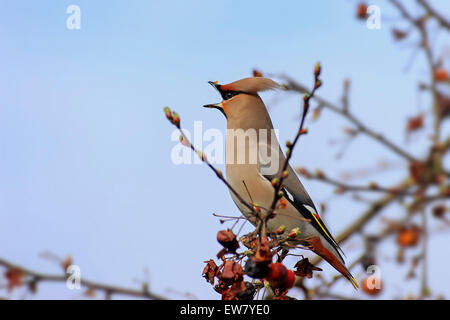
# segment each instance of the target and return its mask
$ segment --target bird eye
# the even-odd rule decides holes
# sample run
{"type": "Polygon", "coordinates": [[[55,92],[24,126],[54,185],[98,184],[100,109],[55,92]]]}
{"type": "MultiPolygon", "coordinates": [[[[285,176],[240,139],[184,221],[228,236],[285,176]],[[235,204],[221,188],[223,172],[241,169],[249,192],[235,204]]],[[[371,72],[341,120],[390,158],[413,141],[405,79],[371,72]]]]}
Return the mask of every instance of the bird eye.
{"type": "Polygon", "coordinates": [[[225,97],[225,100],[231,99],[234,95],[232,92],[228,92],[226,93],[224,99],[225,97]]]}
{"type": "Polygon", "coordinates": [[[224,100],[228,100],[239,94],[243,93],[245,92],[230,90],[228,91],[222,91],[220,92],[222,96],[222,97],[224,100]]]}

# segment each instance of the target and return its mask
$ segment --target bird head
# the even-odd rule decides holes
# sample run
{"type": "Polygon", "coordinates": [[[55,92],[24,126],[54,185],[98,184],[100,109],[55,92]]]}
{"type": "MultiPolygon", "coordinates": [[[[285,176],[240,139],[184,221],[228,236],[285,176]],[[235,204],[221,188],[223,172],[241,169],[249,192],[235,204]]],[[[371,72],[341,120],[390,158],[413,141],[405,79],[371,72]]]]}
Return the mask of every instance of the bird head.
{"type": "Polygon", "coordinates": [[[208,83],[214,87],[220,94],[223,100],[220,103],[204,105],[207,108],[214,108],[220,110],[228,120],[231,117],[236,116],[248,105],[255,105],[251,102],[257,102],[261,101],[257,92],[280,88],[280,85],[271,79],[259,77],[249,77],[251,78],[246,78],[227,84],[222,85],[215,82],[209,81],[208,83]]]}

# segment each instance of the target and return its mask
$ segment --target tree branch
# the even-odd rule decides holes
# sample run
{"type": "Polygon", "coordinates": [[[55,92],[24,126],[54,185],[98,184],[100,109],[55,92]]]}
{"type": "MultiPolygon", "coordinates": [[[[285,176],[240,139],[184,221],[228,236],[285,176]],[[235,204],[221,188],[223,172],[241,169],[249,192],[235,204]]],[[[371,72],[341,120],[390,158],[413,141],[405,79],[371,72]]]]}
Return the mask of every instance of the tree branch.
{"type": "Polygon", "coordinates": [[[395,194],[401,196],[416,196],[415,192],[413,192],[406,190],[398,190],[396,186],[388,188],[380,187],[377,183],[372,182],[367,185],[350,185],[335,179],[330,178],[321,171],[317,171],[315,174],[301,167],[297,167],[296,170],[297,172],[307,179],[313,180],[320,181],[324,183],[329,184],[338,188],[344,192],[348,191],[365,192],[371,192],[386,193],[395,194]]]}
{"type": "Polygon", "coordinates": [[[418,3],[426,10],[428,14],[436,19],[442,27],[448,30],[450,30],[450,21],[448,20],[437,11],[433,8],[431,6],[426,0],[417,0],[418,3]]]}
{"type": "MultiPolygon", "coordinates": [[[[136,297],[155,300],[165,300],[166,298],[160,295],[153,293],[149,291],[147,286],[143,286],[143,290],[139,290],[128,288],[120,287],[88,280],[81,278],[80,281],[80,285],[90,289],[99,290],[104,292],[109,297],[114,294],[119,294],[136,297]]],[[[23,275],[31,278],[29,283],[34,282],[34,283],[45,282],[66,282],[68,278],[66,275],[61,275],[41,273],[24,267],[13,263],[5,259],[0,258],[0,265],[10,270],[12,269],[20,271],[23,275]]]]}
{"type": "MultiPolygon", "coordinates": [[[[395,153],[409,161],[417,161],[414,157],[404,150],[389,140],[379,133],[371,129],[365,125],[345,107],[339,107],[332,103],[316,95],[312,98],[315,100],[322,106],[328,109],[345,118],[349,121],[355,126],[357,130],[367,135],[380,143],[395,153]]],[[[280,77],[286,81],[286,89],[292,91],[298,92],[303,94],[308,93],[308,89],[304,86],[291,78],[285,75],[280,75],[280,77]]]]}

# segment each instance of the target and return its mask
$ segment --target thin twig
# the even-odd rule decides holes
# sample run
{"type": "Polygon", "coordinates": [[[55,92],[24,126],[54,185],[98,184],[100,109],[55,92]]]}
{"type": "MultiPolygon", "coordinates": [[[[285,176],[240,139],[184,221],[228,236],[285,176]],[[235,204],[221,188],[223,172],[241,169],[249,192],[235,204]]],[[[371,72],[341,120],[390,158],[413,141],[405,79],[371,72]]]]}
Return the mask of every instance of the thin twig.
{"type": "Polygon", "coordinates": [[[301,168],[297,168],[297,172],[302,175],[307,179],[320,181],[329,184],[345,191],[368,192],[389,193],[398,195],[403,196],[415,196],[417,193],[406,190],[400,190],[395,187],[388,188],[379,186],[375,183],[371,183],[367,186],[363,185],[353,185],[347,184],[339,180],[333,179],[322,173],[314,174],[309,171],[305,175],[305,169],[301,168]]]}
{"type": "Polygon", "coordinates": [[[315,67],[314,74],[314,84],[313,88],[309,94],[305,94],[303,101],[303,108],[302,117],[300,123],[299,128],[293,142],[287,145],[286,158],[284,164],[280,173],[280,177],[276,183],[273,182],[274,186],[274,198],[270,207],[271,211],[275,210],[276,206],[278,202],[282,196],[280,193],[284,180],[287,176],[287,169],[289,165],[289,161],[292,157],[293,151],[301,135],[305,133],[303,128],[305,120],[309,110],[309,105],[310,101],[314,96],[317,89],[321,86],[321,82],[319,78],[321,70],[321,66],[318,62],[315,67]]]}
{"type": "Polygon", "coordinates": [[[436,19],[442,27],[448,29],[446,30],[450,30],[450,21],[448,20],[437,11],[433,8],[431,6],[426,0],[417,0],[418,3],[426,10],[428,14],[436,19]]]}
{"type": "Polygon", "coordinates": [[[207,165],[216,175],[227,187],[236,197],[239,201],[241,203],[253,212],[255,211],[254,206],[247,202],[229,183],[224,177],[222,172],[214,167],[209,161],[206,156],[203,152],[196,149],[187,137],[180,125],[180,120],[178,115],[174,111],[173,114],[167,106],[165,109],[166,116],[171,123],[178,129],[181,135],[183,140],[183,144],[187,146],[198,155],[202,162],[206,163],[207,165]]]}
{"type": "MultiPolygon", "coordinates": [[[[326,108],[345,118],[353,124],[359,132],[361,132],[367,135],[380,143],[395,153],[399,155],[409,161],[415,161],[415,158],[407,152],[389,140],[379,133],[371,129],[364,124],[359,119],[346,109],[338,106],[316,95],[312,98],[315,100],[325,108],[326,108]]],[[[309,92],[307,88],[286,75],[281,75],[279,76],[287,82],[286,86],[287,90],[295,91],[303,94],[309,92]]]]}
{"type": "MultiPolygon", "coordinates": [[[[80,285],[87,288],[97,290],[103,291],[108,296],[115,294],[119,294],[136,297],[155,300],[165,300],[166,298],[160,295],[153,293],[149,291],[147,286],[143,286],[143,290],[139,290],[121,287],[110,285],[80,278],[80,285]]],[[[13,263],[5,259],[0,258],[0,265],[5,267],[8,269],[14,269],[19,271],[26,276],[31,277],[31,281],[34,281],[34,283],[45,282],[66,282],[68,278],[66,275],[61,275],[41,273],[21,266],[13,263]]]]}

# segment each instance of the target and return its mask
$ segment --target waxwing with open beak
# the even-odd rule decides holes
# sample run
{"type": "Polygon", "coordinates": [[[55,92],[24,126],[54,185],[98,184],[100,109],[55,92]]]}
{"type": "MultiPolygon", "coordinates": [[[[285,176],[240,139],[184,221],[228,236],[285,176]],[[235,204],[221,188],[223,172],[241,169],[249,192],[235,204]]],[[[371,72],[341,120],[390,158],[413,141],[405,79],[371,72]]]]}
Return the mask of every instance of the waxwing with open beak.
{"type": "MultiPolygon", "coordinates": [[[[219,109],[227,120],[226,151],[226,173],[227,179],[231,186],[249,203],[255,203],[262,208],[270,208],[274,197],[274,189],[271,182],[274,178],[279,177],[285,161],[285,156],[282,152],[277,138],[273,136],[273,125],[267,109],[257,92],[280,88],[279,84],[267,78],[257,77],[252,77],[239,80],[225,85],[221,85],[215,82],[208,82],[219,92],[223,99],[220,103],[205,105],[205,107],[219,109]]],[[[320,217],[313,202],[292,168],[288,166],[288,174],[283,183],[283,201],[286,205],[276,211],[276,215],[267,221],[268,232],[274,232],[281,226],[285,226],[286,232],[298,228],[299,232],[298,243],[309,248],[328,262],[357,288],[357,283],[347,268],[341,254],[341,249],[320,217]]],[[[242,213],[251,223],[256,224],[255,218],[250,210],[245,206],[231,193],[232,198],[242,213]]]]}

